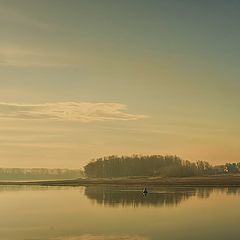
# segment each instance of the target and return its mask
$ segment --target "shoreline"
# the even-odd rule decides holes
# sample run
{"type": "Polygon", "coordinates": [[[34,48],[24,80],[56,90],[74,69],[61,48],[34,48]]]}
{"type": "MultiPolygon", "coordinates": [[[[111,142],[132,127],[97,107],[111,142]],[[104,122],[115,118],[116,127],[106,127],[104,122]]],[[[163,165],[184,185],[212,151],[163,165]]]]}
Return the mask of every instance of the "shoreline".
{"type": "Polygon", "coordinates": [[[240,187],[240,174],[236,175],[216,175],[212,176],[192,177],[156,177],[146,178],[142,177],[136,178],[138,177],[130,178],[91,178],[81,179],[55,180],[43,180],[21,181],[0,181],[0,186],[9,185],[13,185],[17,186],[19,185],[32,186],[36,185],[41,186],[76,186],[99,185],[113,185],[136,186],[157,186],[162,187],[182,187],[180,186],[189,187],[240,187]]]}

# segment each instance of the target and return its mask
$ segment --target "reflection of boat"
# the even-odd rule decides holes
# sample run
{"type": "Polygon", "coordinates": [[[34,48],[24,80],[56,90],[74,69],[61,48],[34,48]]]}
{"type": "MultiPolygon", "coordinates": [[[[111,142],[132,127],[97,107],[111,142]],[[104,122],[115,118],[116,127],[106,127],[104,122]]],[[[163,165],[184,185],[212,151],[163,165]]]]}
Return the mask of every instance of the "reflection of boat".
{"type": "Polygon", "coordinates": [[[143,195],[145,195],[146,196],[148,192],[146,186],[143,190],[143,195]]]}

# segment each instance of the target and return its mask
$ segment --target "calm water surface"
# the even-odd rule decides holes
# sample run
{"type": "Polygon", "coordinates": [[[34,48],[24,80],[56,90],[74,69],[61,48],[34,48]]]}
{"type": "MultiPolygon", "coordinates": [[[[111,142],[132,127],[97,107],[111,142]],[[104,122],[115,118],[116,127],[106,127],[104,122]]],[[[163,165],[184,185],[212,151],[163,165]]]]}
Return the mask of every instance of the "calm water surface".
{"type": "Polygon", "coordinates": [[[0,240],[7,240],[128,240],[162,240],[211,239],[223,240],[230,239],[240,239],[239,231],[240,213],[240,188],[149,188],[149,194],[143,196],[140,189],[136,187],[98,187],[94,186],[86,187],[26,187],[0,186],[0,240]]]}

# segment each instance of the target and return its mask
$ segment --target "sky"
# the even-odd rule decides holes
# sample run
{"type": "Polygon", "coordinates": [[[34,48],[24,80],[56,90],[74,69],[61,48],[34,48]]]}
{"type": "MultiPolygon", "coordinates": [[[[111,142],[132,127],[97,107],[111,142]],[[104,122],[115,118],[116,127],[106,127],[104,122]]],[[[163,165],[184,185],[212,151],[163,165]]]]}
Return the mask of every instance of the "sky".
{"type": "Polygon", "coordinates": [[[0,0],[0,167],[22,167],[77,168],[82,167],[91,160],[99,157],[112,155],[153,154],[172,154],[191,161],[205,160],[213,164],[240,161],[240,110],[240,70],[239,66],[240,54],[240,2],[236,0],[202,0],[100,0],[0,0]]]}

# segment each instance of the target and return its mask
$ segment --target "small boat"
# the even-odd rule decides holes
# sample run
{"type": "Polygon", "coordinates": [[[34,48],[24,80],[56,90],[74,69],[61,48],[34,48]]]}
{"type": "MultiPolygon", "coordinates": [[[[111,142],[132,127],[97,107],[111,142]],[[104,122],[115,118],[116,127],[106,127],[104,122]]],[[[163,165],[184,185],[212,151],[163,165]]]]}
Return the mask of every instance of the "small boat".
{"type": "Polygon", "coordinates": [[[143,194],[146,195],[148,192],[146,186],[143,190],[143,194]]]}

